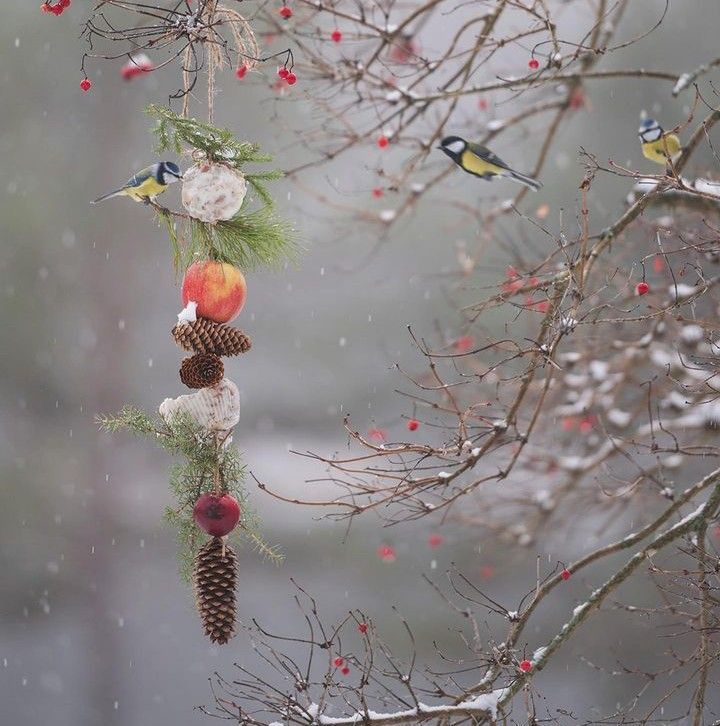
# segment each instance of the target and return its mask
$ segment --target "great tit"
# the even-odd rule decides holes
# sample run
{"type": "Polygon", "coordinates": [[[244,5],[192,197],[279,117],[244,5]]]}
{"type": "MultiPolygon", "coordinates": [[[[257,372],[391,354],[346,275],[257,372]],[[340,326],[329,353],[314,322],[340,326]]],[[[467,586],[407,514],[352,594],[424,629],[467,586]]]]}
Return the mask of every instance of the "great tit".
{"type": "Polygon", "coordinates": [[[178,166],[172,162],[158,162],[138,172],[119,189],[95,199],[91,204],[95,204],[116,196],[127,196],[137,202],[152,200],[165,191],[169,184],[182,179],[182,174],[178,166]]]}
{"type": "Polygon", "coordinates": [[[497,156],[485,147],[465,140],[457,136],[448,136],[442,140],[438,148],[451,158],[457,165],[465,171],[486,180],[492,180],[497,177],[505,177],[521,183],[534,191],[538,190],[542,185],[536,180],[513,170],[497,156]]]}
{"type": "Polygon", "coordinates": [[[643,155],[647,158],[659,164],[666,166],[669,160],[675,159],[682,149],[678,136],[673,133],[665,132],[658,122],[654,119],[648,118],[642,121],[638,130],[643,155]]]}

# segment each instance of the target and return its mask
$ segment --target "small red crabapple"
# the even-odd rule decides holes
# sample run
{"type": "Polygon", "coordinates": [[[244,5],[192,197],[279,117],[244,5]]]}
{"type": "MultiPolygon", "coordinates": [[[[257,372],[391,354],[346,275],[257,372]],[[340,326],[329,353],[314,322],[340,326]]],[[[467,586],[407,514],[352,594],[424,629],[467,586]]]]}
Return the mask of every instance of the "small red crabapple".
{"type": "Polygon", "coordinates": [[[645,282],[640,282],[636,285],[635,292],[636,296],[641,296],[646,294],[649,292],[650,288],[649,284],[645,282]]]}
{"type": "Polygon", "coordinates": [[[333,42],[338,43],[342,40],[342,33],[339,29],[335,29],[331,34],[331,38],[333,42]]]}
{"type": "Polygon", "coordinates": [[[384,190],[380,187],[375,187],[377,188],[373,188],[372,193],[373,197],[377,199],[381,198],[384,194],[384,190]]]}
{"type": "Polygon", "coordinates": [[[478,101],[478,108],[483,111],[487,109],[488,107],[488,103],[486,99],[481,97],[478,101]]]}
{"type": "Polygon", "coordinates": [[[340,667],[344,665],[344,658],[339,656],[335,658],[333,662],[335,667],[340,667]]]}
{"type": "Polygon", "coordinates": [[[407,427],[409,431],[415,431],[417,430],[419,426],[419,422],[415,419],[410,419],[407,423],[407,427]]]}
{"type": "Polygon", "coordinates": [[[560,572],[561,578],[565,581],[567,581],[571,576],[571,572],[566,568],[565,568],[560,572]]]}
{"type": "Polygon", "coordinates": [[[283,19],[289,19],[293,14],[293,10],[289,7],[284,5],[277,11],[283,19]]]}
{"type": "Polygon", "coordinates": [[[428,548],[434,549],[442,545],[444,541],[444,537],[440,534],[436,533],[432,533],[428,539],[428,548]]]}
{"type": "Polygon", "coordinates": [[[362,634],[366,634],[368,629],[368,627],[367,623],[363,622],[359,624],[358,625],[358,631],[362,634]]]}
{"type": "Polygon", "coordinates": [[[241,80],[245,77],[248,71],[247,65],[243,64],[237,68],[235,74],[238,79],[241,80]]]}
{"type": "Polygon", "coordinates": [[[289,72],[285,78],[286,81],[288,85],[294,85],[297,81],[297,77],[295,73],[289,72]]]}
{"type": "Polygon", "coordinates": [[[350,667],[346,666],[341,669],[342,676],[343,675],[345,676],[349,675],[350,671],[350,667]]]}
{"type": "Polygon", "coordinates": [[[525,659],[519,663],[519,668],[521,671],[525,673],[529,672],[532,668],[532,664],[529,660],[525,659]]]}
{"type": "Polygon", "coordinates": [[[86,78],[81,81],[80,86],[83,92],[87,92],[90,90],[92,86],[92,82],[87,78],[86,78]]]}
{"type": "Polygon", "coordinates": [[[288,76],[290,72],[286,67],[282,67],[278,69],[277,74],[281,79],[287,79],[288,76]]]}
{"type": "Polygon", "coordinates": [[[528,63],[528,67],[533,70],[534,70],[538,69],[540,64],[538,60],[534,58],[532,58],[528,63]]]}
{"type": "Polygon", "coordinates": [[[389,144],[389,140],[385,135],[381,135],[377,140],[377,146],[382,149],[387,148],[389,144]]]}

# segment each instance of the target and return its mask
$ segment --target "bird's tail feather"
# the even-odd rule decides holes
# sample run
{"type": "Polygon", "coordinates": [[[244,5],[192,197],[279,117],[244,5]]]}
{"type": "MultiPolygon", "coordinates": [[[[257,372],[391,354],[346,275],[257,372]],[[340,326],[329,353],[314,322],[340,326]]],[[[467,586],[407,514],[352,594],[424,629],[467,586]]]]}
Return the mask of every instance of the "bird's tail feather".
{"type": "Polygon", "coordinates": [[[537,191],[542,185],[540,182],[530,177],[514,171],[510,170],[508,172],[508,176],[513,179],[534,191],[537,191]]]}
{"type": "Polygon", "coordinates": [[[92,201],[91,204],[96,204],[106,200],[113,197],[123,194],[124,189],[119,189],[104,195],[92,201]]]}

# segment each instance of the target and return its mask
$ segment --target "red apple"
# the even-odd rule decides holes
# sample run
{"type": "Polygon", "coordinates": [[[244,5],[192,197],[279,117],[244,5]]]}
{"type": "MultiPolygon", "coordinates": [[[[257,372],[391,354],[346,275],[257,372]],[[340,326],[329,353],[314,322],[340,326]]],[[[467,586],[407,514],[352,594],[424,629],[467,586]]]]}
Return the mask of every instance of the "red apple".
{"type": "Polygon", "coordinates": [[[240,508],[236,499],[230,494],[219,495],[207,493],[200,496],[193,508],[193,518],[199,527],[212,536],[221,537],[230,533],[236,526],[240,518],[240,508]]]}
{"type": "Polygon", "coordinates": [[[247,295],[247,288],[244,276],[240,269],[230,264],[210,260],[194,262],[186,271],[182,285],[182,297],[183,305],[187,305],[190,300],[197,303],[197,315],[219,323],[225,323],[236,317],[243,308],[247,295]]]}

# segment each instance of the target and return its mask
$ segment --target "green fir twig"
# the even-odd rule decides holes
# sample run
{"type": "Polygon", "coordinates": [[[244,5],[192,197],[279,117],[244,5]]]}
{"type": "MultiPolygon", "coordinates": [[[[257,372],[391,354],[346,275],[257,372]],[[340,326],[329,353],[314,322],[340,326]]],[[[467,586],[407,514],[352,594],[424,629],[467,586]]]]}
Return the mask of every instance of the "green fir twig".
{"type": "Polygon", "coordinates": [[[247,491],[244,484],[245,467],[239,451],[228,444],[224,435],[203,429],[187,414],[177,414],[167,421],[160,417],[154,417],[133,406],[125,406],[118,414],[97,416],[97,421],[102,431],[114,432],[124,429],[137,435],[154,438],[160,447],[183,458],[172,466],[170,476],[170,488],[175,500],[175,506],[166,508],[165,521],[176,531],[180,571],[185,580],[190,581],[195,556],[209,537],[195,525],[192,512],[195,502],[203,493],[214,493],[218,481],[222,491],[233,495],[240,505],[242,516],[240,524],[233,534],[233,539],[247,538],[252,544],[254,550],[278,564],[284,559],[278,549],[267,544],[258,532],[259,521],[254,511],[249,507],[247,491]]]}
{"type": "Polygon", "coordinates": [[[247,270],[263,266],[274,266],[297,257],[298,249],[293,228],[277,216],[273,199],[265,183],[282,179],[283,173],[277,170],[247,172],[244,167],[250,163],[268,163],[272,157],[260,151],[258,145],[238,140],[230,130],[216,127],[208,123],[179,116],[164,106],[150,105],[146,111],[157,121],[154,131],[157,138],[157,152],[171,150],[179,154],[189,151],[195,155],[199,151],[210,163],[222,163],[241,172],[250,186],[259,205],[253,208],[253,198],[247,197],[240,211],[233,219],[213,224],[156,207],[159,215],[166,227],[171,241],[176,269],[187,267],[193,260],[208,258],[230,263],[247,270]],[[174,216],[182,220],[178,228],[174,222],[174,216]]]}

